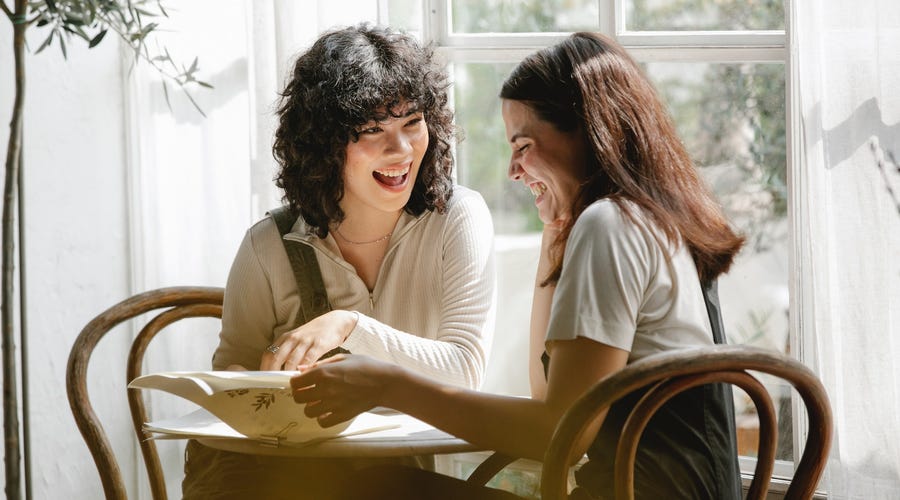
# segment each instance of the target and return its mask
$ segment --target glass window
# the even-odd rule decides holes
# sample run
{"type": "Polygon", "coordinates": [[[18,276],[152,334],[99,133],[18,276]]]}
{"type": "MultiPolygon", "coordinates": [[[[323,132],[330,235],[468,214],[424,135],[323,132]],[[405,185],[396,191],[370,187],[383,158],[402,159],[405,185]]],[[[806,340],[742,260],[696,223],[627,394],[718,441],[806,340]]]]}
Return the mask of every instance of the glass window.
{"type": "Polygon", "coordinates": [[[693,31],[708,30],[722,31],[731,30],[784,30],[784,8],[782,0],[764,0],[758,1],[736,0],[623,0],[626,31],[678,31],[689,30],[693,31]]]}
{"type": "Polygon", "coordinates": [[[598,5],[595,0],[451,0],[451,20],[450,25],[453,33],[511,33],[534,32],[563,32],[599,29],[599,14],[598,5]]]}
{"type": "Polygon", "coordinates": [[[515,64],[456,63],[453,68],[454,83],[455,116],[463,139],[457,148],[458,182],[479,190],[491,210],[496,234],[515,234],[541,231],[542,226],[533,205],[535,197],[519,183],[510,182],[507,176],[507,168],[511,150],[506,140],[505,127],[501,117],[499,94],[501,84],[515,64]]]}
{"type": "Polygon", "coordinates": [[[422,10],[422,2],[419,0],[388,0],[380,13],[381,18],[390,20],[386,24],[388,24],[393,28],[400,29],[416,34],[421,33],[423,17],[422,10]]]}

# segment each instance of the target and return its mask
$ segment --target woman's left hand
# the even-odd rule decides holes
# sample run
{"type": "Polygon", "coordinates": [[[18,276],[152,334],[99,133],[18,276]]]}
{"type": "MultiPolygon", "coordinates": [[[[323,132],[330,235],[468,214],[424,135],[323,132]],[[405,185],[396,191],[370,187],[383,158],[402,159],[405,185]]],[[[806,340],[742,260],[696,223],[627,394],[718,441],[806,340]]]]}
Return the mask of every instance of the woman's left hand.
{"type": "Polygon", "coordinates": [[[402,369],[396,365],[376,360],[367,356],[341,354],[318,362],[307,368],[301,367],[302,374],[292,377],[291,386],[295,402],[306,404],[304,412],[308,417],[317,419],[322,427],[329,427],[350,419],[377,406],[384,405],[385,395],[402,369]]]}

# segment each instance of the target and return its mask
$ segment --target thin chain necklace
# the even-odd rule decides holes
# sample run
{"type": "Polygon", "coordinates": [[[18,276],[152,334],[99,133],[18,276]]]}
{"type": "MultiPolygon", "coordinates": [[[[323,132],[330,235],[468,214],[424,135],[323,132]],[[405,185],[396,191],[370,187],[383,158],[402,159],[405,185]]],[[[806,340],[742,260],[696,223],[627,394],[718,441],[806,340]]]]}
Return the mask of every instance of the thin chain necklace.
{"type": "Polygon", "coordinates": [[[377,243],[386,240],[392,236],[393,231],[388,232],[387,234],[381,237],[374,240],[360,242],[351,240],[346,237],[339,231],[338,227],[334,227],[334,232],[344,241],[351,244],[356,245],[365,245],[377,243]]]}

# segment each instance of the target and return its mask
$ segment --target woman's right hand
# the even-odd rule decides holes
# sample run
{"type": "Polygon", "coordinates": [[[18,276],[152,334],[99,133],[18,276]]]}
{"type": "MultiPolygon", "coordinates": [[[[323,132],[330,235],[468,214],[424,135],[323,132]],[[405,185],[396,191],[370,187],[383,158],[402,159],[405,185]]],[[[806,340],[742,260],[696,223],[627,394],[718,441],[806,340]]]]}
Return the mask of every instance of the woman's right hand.
{"type": "Polygon", "coordinates": [[[334,310],[326,313],[289,332],[284,333],[274,341],[272,345],[263,352],[261,359],[260,370],[297,370],[299,365],[309,365],[313,363],[326,353],[342,345],[344,341],[355,327],[358,319],[358,314],[352,311],[340,310],[334,310]]]}
{"type": "Polygon", "coordinates": [[[371,358],[367,356],[340,354],[301,368],[302,373],[290,379],[294,401],[305,405],[304,412],[306,416],[317,419],[322,427],[328,427],[350,419],[361,413],[386,404],[385,394],[396,382],[403,370],[399,366],[371,358]]]}

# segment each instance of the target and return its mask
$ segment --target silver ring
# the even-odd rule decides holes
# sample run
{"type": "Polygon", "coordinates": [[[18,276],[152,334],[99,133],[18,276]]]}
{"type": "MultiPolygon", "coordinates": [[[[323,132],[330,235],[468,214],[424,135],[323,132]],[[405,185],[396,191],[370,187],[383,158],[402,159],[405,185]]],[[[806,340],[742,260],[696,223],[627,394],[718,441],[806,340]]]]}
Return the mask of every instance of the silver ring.
{"type": "Polygon", "coordinates": [[[269,346],[265,349],[265,350],[270,353],[275,354],[279,351],[280,347],[280,346],[274,344],[269,346]]]}

